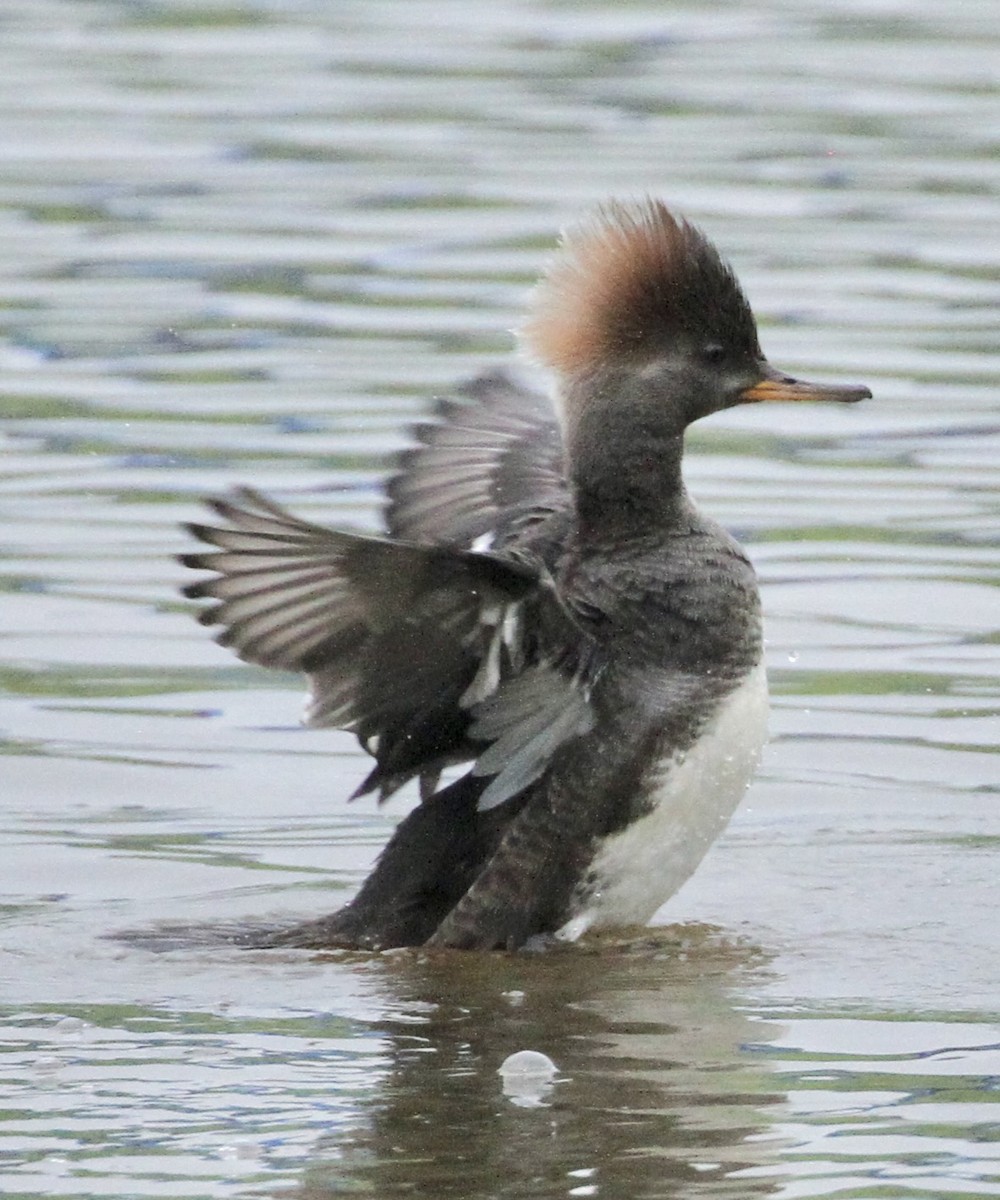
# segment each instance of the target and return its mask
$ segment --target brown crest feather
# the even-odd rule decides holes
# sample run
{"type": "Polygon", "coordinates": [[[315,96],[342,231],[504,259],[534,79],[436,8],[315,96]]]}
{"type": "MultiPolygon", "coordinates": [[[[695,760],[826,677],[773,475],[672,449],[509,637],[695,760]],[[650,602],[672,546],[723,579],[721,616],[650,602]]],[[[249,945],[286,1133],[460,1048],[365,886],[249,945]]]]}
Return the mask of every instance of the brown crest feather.
{"type": "Polygon", "coordinates": [[[534,293],[528,317],[521,331],[522,342],[535,359],[565,375],[583,375],[611,361],[639,361],[667,350],[672,340],[682,336],[713,338],[732,347],[759,355],[755,323],[748,303],[732,271],[700,230],[672,213],[661,201],[647,199],[630,203],[610,201],[562,238],[560,249],[534,293]]]}

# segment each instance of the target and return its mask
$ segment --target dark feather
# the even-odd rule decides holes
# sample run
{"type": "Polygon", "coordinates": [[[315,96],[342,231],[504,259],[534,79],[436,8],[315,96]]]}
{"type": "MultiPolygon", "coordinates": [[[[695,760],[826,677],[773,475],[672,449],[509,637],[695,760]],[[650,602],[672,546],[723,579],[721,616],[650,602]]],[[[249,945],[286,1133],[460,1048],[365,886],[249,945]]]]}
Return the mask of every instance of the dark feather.
{"type": "Polygon", "coordinates": [[[386,523],[391,536],[402,540],[470,548],[480,537],[501,531],[532,513],[546,513],[568,507],[561,436],[555,413],[547,397],[518,383],[507,372],[499,371],[479,377],[458,390],[456,397],[440,401],[435,412],[439,420],[418,426],[414,432],[420,444],[400,455],[397,472],[387,483],[386,523]]]}
{"type": "Polygon", "coordinates": [[[299,519],[249,488],[211,503],[224,524],[189,526],[213,550],[183,556],[184,565],[214,573],[184,589],[188,596],[215,601],[199,617],[203,623],[224,626],[217,639],[249,662],[307,673],[310,683],[309,724],[351,729],[377,762],[355,795],[377,790],[382,800],[414,776],[421,776],[425,796],[444,765],[483,756],[484,743],[500,740],[502,748],[475,770],[497,779],[486,788],[486,808],[510,799],[536,779],[560,744],[590,727],[586,701],[574,676],[576,663],[544,666],[535,635],[528,645],[518,615],[527,607],[533,630],[550,630],[557,644],[588,645],[588,640],[564,612],[542,563],[343,533],[299,519]],[[519,683],[518,674],[530,660],[537,664],[519,683]]]}
{"type": "Polygon", "coordinates": [[[186,595],[215,601],[201,613],[200,621],[224,626],[218,640],[252,663],[305,672],[310,680],[309,724],[352,729],[378,762],[362,790],[378,788],[384,797],[415,774],[433,771],[454,758],[471,757],[463,736],[470,720],[460,704],[505,616],[539,585],[537,569],[493,556],[403,544],[330,530],[300,519],[247,488],[211,504],[226,525],[192,525],[190,531],[216,549],[182,557],[186,566],[213,572],[215,577],[189,585],[186,595]]]}
{"type": "Polygon", "coordinates": [[[482,866],[495,852],[512,817],[521,807],[520,801],[507,806],[502,812],[480,813],[476,803],[487,781],[468,775],[427,799],[402,821],[357,895],[351,902],[332,915],[304,923],[257,940],[256,946],[318,948],[341,946],[375,949],[388,946],[417,945],[427,941],[477,878],[482,866]]]}

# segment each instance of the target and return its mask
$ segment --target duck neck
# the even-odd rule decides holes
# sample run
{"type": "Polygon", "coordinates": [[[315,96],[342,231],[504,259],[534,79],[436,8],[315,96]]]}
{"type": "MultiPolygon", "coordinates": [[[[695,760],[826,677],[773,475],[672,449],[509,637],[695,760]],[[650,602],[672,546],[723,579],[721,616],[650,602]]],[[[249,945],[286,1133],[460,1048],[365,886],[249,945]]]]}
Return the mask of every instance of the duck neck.
{"type": "Polygon", "coordinates": [[[607,406],[596,419],[584,419],[568,432],[569,468],[581,538],[589,543],[624,542],[654,537],[683,529],[690,523],[692,507],[683,482],[681,468],[685,428],[679,421],[676,428],[663,428],[661,411],[654,426],[619,406],[607,406]]]}

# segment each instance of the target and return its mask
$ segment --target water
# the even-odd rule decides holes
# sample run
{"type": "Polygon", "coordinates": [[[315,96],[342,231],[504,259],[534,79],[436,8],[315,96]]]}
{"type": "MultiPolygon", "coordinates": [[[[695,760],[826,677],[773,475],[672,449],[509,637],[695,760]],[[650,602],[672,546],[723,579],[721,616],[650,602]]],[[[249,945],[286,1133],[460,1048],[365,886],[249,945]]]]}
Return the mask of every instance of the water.
{"type": "Polygon", "coordinates": [[[0,607],[0,821],[0,1192],[12,1196],[638,1196],[1000,1196],[998,977],[998,413],[997,5],[768,0],[753,9],[527,2],[149,3],[9,0],[0,16],[0,607]],[[759,779],[726,835],[649,933],[540,957],[250,953],[165,933],[158,949],[104,935],[329,912],[355,888],[405,805],[343,804],[367,767],[348,736],[299,730],[300,683],[238,664],[191,620],[173,560],[202,495],[247,480],[325,521],[375,528],[380,471],[429,396],[505,356],[523,298],[562,223],[607,194],[659,193],[700,221],[734,262],[753,300],[771,361],[795,373],[869,383],[876,399],[852,410],[755,408],[714,417],[691,436],[690,488],[748,544],[763,580],[774,703],[772,743],[759,779]],[[521,1049],[548,1055],[558,1072],[535,1104],[515,1103],[497,1069],[521,1049]]]}

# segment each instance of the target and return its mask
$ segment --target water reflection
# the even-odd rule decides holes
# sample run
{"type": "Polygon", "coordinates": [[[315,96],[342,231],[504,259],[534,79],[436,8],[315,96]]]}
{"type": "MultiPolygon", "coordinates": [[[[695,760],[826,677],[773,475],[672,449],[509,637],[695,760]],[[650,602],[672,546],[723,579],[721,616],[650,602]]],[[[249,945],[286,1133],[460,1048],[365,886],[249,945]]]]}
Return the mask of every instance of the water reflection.
{"type": "Polygon", "coordinates": [[[245,980],[233,1001],[48,1005],[0,1011],[0,1185],[5,1195],[192,1195],[220,1197],[371,1195],[673,1197],[829,1196],[851,1187],[858,1194],[999,1196],[1000,1027],[983,1020],[930,1019],[876,1011],[809,1015],[748,1009],[736,999],[768,965],[751,946],[731,943],[709,928],[686,926],[644,935],[631,944],[571,948],[556,956],[391,955],[265,955],[192,946],[155,957],[129,948],[123,956],[155,983],[159,964],[209,991],[221,977],[245,980]],[[551,1092],[532,1108],[506,1097],[497,1069],[512,1048],[541,1047],[559,1067],[551,1092]]]}
{"type": "Polygon", "coordinates": [[[646,936],[632,949],[609,945],[536,956],[402,954],[383,961],[379,972],[396,999],[376,1025],[389,1055],[389,1071],[362,1109],[364,1120],[344,1137],[340,1132],[322,1140],[296,1195],[317,1198],[356,1190],[386,1197],[419,1194],[473,1198],[504,1195],[636,1197],[766,1195],[773,1189],[767,1178],[744,1178],[742,1172],[772,1162],[777,1143],[764,1139],[771,1108],[781,1099],[765,1061],[741,1048],[769,1037],[768,1026],[742,1013],[730,994],[735,978],[759,962],[753,948],[720,942],[710,929],[694,928],[646,936]],[[498,1069],[508,1055],[527,1048],[547,1055],[558,1067],[554,1086],[540,1106],[521,1106],[505,1095],[498,1069]]]}

